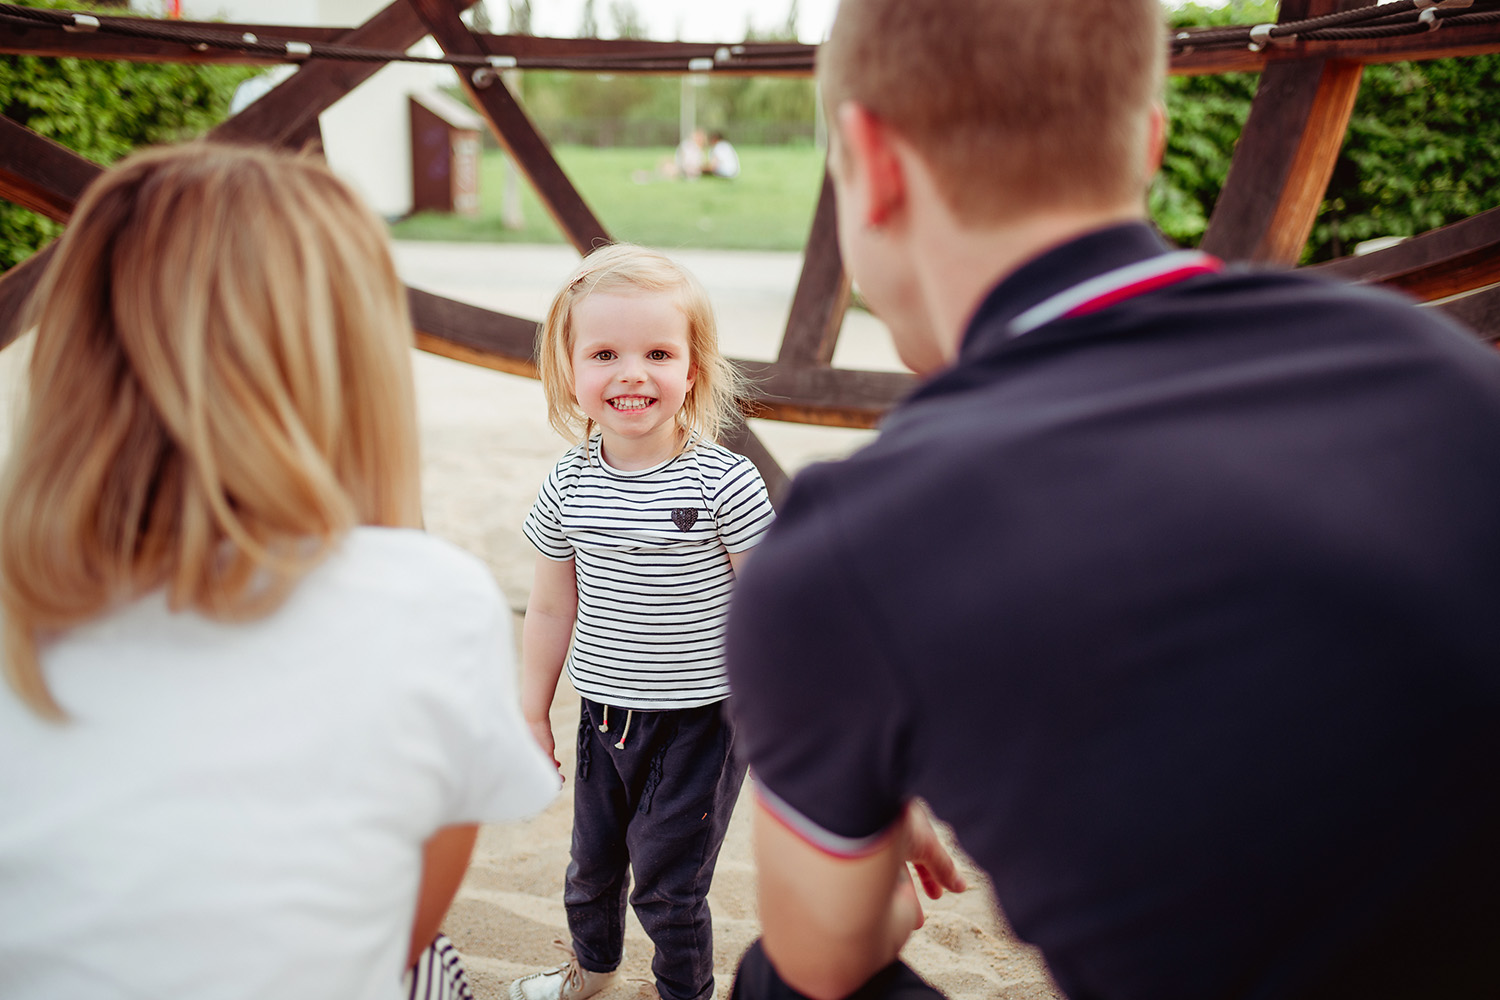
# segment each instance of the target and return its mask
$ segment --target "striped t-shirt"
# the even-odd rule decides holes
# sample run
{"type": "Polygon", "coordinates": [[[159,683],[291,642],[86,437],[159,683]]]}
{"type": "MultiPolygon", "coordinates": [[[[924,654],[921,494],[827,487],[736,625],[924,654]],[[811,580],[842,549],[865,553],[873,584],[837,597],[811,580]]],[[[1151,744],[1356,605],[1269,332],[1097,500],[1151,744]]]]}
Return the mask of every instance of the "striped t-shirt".
{"type": "Polygon", "coordinates": [[[733,576],[727,553],[745,551],[758,543],[774,516],[760,473],[749,460],[718,445],[699,441],[668,462],[642,471],[618,471],[603,463],[598,436],[570,450],[548,476],[522,530],[544,556],[559,561],[575,559],[579,604],[567,670],[576,689],[585,697],[616,707],[651,710],[695,707],[719,701],[729,694],[724,665],[723,636],[733,576]]]}

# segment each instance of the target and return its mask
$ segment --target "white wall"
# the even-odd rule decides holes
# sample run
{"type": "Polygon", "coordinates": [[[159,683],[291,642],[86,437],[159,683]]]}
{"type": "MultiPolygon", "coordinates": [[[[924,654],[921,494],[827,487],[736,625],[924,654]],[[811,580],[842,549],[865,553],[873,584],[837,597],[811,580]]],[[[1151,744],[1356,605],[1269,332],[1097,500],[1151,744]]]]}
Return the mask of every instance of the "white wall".
{"type": "MultiPolygon", "coordinates": [[[[454,81],[452,69],[410,64],[389,64],[319,117],[329,166],[354,187],[380,216],[397,217],[410,212],[412,191],[409,114],[406,96],[413,91],[454,81]]],[[[182,17],[192,20],[217,20],[270,25],[322,25],[353,27],[363,23],[385,6],[388,0],[182,0],[182,17]]],[[[137,0],[133,7],[153,13],[161,12],[160,0],[137,0]]],[[[423,54],[437,54],[437,46],[429,38],[416,46],[423,54]]]]}

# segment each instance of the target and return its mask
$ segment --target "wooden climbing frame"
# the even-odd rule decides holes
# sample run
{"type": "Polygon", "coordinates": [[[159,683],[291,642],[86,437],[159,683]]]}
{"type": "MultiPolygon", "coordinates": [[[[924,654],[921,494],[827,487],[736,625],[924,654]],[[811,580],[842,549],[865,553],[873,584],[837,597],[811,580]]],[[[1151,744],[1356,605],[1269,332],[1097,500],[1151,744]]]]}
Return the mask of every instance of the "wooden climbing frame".
{"type": "MultiPolygon", "coordinates": [[[[209,134],[214,139],[301,148],[318,137],[318,115],[385,65],[372,52],[399,54],[430,34],[446,55],[465,63],[458,76],[503,146],[523,171],[567,238],[583,254],[611,238],[559,165],[545,139],[496,75],[495,68],[662,73],[811,74],[816,47],[784,44],[707,44],[493,35],[473,33],[459,17],[475,0],[397,0],[353,29],[171,22],[171,38],[122,37],[107,31],[81,32],[22,18],[0,3],[0,54],[171,62],[299,63],[295,74],[209,134]],[[258,44],[222,47],[202,39],[247,35],[258,44]]],[[[1294,265],[1308,239],[1349,123],[1365,65],[1500,52],[1500,13],[1492,3],[1441,11],[1450,21],[1427,15],[1420,28],[1370,38],[1336,28],[1314,32],[1308,20],[1369,11],[1370,0],[1282,0],[1277,27],[1262,26],[1250,45],[1209,44],[1230,29],[1195,29],[1173,35],[1171,73],[1260,72],[1259,87],[1201,246],[1225,259],[1294,265]]],[[[833,190],[825,175],[780,351],[774,362],[735,361],[754,384],[756,417],[866,428],[914,386],[908,374],[835,368],[831,363],[851,289],[836,244],[833,190]]],[[[1489,340],[1500,340],[1500,208],[1368,255],[1317,265],[1317,271],[1355,281],[1388,284],[1456,316],[1489,340]]],[[[533,342],[536,320],[499,313],[414,289],[408,291],[419,348],[494,369],[535,377],[533,342]]],[[[0,116],[0,197],[65,223],[81,193],[102,168],[8,119],[0,116]]],[[[23,308],[50,253],[47,248],[0,276],[0,347],[23,329],[23,308]]],[[[731,445],[754,458],[776,494],[786,478],[748,427],[742,424],[731,445]]],[[[1406,0],[1382,9],[1394,13],[1419,6],[1406,0]]]]}

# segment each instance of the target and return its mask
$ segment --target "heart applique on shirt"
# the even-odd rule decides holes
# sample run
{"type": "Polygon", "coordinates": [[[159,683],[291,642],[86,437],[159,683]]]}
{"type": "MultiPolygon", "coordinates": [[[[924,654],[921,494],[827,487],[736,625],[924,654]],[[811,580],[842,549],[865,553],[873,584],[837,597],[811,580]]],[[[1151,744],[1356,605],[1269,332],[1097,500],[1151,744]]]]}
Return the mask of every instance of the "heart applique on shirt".
{"type": "Polygon", "coordinates": [[[693,508],[674,508],[671,512],[672,521],[683,532],[690,530],[696,522],[699,512],[693,508]]]}

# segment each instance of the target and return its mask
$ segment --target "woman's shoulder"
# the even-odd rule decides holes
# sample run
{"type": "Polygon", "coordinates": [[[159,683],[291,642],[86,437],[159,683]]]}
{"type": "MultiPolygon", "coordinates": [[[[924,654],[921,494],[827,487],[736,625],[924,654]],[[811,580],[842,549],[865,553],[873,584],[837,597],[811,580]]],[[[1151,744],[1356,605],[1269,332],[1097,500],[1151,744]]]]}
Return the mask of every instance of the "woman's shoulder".
{"type": "Polygon", "coordinates": [[[380,592],[418,604],[434,601],[445,602],[461,599],[488,601],[498,599],[499,592],[491,571],[479,558],[448,541],[423,530],[364,526],[352,529],[326,563],[307,581],[316,584],[320,578],[330,584],[380,592]]]}

